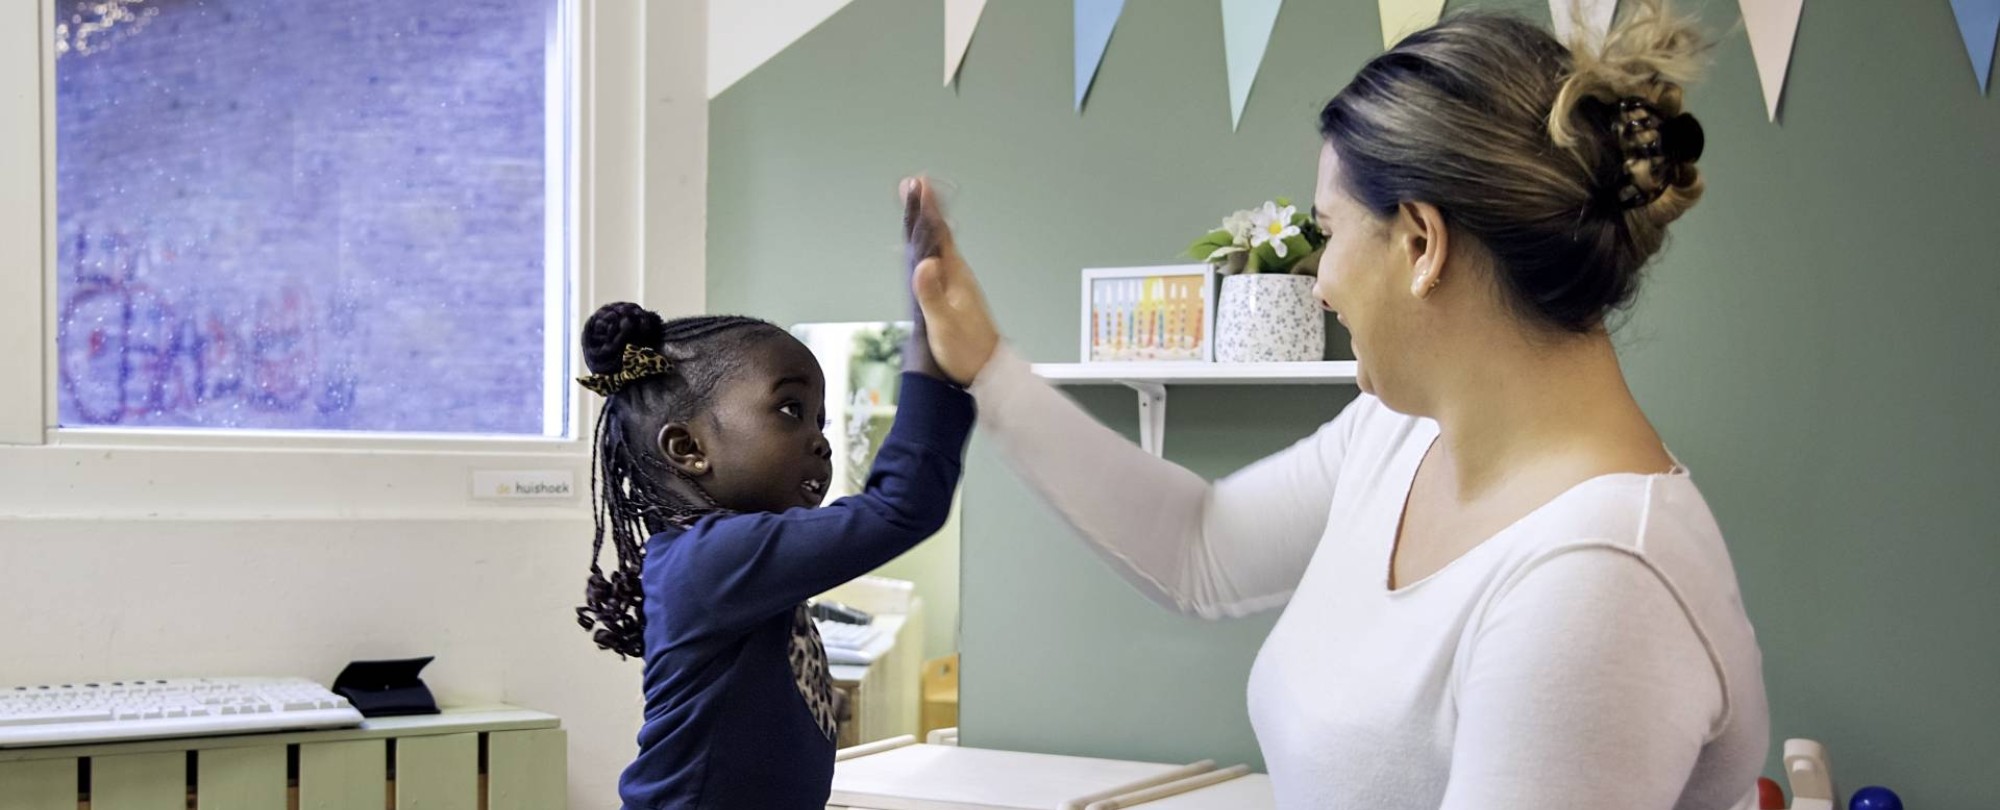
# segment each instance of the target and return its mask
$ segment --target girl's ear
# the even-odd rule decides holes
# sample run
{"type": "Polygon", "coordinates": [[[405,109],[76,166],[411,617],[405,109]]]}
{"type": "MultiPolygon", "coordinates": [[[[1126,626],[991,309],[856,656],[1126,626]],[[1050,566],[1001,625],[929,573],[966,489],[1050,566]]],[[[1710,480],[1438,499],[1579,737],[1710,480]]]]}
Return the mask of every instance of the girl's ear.
{"type": "Polygon", "coordinates": [[[658,438],[660,452],[676,469],[692,477],[701,477],[709,472],[710,466],[705,454],[686,423],[670,422],[663,426],[658,438]]]}

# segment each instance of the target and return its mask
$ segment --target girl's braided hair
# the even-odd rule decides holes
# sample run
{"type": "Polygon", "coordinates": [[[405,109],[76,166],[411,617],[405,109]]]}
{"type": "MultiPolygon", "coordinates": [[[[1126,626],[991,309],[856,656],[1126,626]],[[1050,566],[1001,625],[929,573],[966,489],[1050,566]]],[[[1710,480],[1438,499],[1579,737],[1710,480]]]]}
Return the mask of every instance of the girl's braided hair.
{"type": "Polygon", "coordinates": [[[603,306],[586,322],[581,339],[584,362],[592,375],[582,382],[606,396],[595,425],[592,482],[594,530],[585,604],[577,608],[578,624],[591,633],[597,645],[625,657],[643,657],[642,573],[646,539],[669,528],[687,528],[702,516],[726,512],[666,460],[657,443],[664,424],[689,421],[706,410],[717,387],[740,363],[743,348],[785,332],[770,322],[741,316],[698,316],[668,320],[636,304],[621,302],[603,306]],[[616,569],[607,575],[598,563],[608,533],[615,551],[616,569]],[[652,358],[640,368],[627,368],[632,357],[652,358]]]}

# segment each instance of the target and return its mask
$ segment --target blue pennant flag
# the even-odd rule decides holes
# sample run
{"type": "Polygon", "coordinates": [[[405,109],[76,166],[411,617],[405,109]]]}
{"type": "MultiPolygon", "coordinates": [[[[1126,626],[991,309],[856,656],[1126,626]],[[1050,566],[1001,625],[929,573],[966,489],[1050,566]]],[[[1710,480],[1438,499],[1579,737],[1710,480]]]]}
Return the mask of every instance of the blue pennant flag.
{"type": "Polygon", "coordinates": [[[1991,70],[1995,56],[1996,37],[2000,37],[2000,0],[1951,0],[1952,5],[1966,49],[1972,61],[1977,81],[1983,94],[1990,86],[1991,70]]]}
{"type": "Polygon", "coordinates": [[[1114,28],[1124,6],[1124,0],[1074,0],[1075,109],[1080,111],[1106,50],[1114,28]]]}

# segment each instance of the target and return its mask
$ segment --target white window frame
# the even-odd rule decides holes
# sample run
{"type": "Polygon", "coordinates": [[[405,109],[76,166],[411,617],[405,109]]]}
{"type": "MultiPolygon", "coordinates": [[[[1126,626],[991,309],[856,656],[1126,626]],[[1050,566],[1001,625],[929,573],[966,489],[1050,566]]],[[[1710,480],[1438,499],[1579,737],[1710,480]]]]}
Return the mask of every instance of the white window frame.
{"type": "MultiPolygon", "coordinates": [[[[565,437],[519,437],[324,432],[97,429],[57,430],[54,49],[50,0],[0,3],[0,348],[0,515],[6,518],[505,518],[581,514],[587,507],[589,440],[597,400],[571,383],[565,437]],[[471,497],[471,473],[480,470],[553,470],[570,472],[581,494],[567,501],[477,501],[471,497]]],[[[642,1],[567,0],[563,24],[571,34],[568,70],[551,72],[553,81],[568,81],[570,120],[551,125],[570,129],[567,175],[570,285],[551,274],[550,306],[568,307],[571,324],[580,324],[597,301],[643,299],[646,4],[642,1]]],[[[546,355],[578,368],[573,329],[547,335],[546,355]]],[[[560,405],[560,391],[551,388],[549,402],[560,405]]]]}

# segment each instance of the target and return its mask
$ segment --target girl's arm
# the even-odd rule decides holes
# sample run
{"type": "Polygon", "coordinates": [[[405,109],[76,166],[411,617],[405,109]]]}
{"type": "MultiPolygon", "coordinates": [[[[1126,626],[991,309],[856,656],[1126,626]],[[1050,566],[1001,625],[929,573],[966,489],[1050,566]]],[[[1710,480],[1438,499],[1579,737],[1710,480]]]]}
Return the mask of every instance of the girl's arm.
{"type": "Polygon", "coordinates": [[[974,421],[973,398],[952,384],[907,371],[902,378],[898,415],[878,454],[864,491],[821,508],[729,516],[704,520],[649,552],[644,571],[647,599],[662,599],[674,625],[692,633],[738,630],[878,567],[937,533],[946,521],[961,474],[964,447],[974,421]]]}

